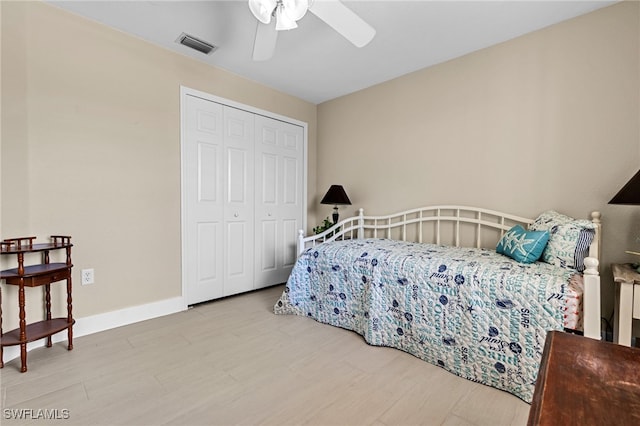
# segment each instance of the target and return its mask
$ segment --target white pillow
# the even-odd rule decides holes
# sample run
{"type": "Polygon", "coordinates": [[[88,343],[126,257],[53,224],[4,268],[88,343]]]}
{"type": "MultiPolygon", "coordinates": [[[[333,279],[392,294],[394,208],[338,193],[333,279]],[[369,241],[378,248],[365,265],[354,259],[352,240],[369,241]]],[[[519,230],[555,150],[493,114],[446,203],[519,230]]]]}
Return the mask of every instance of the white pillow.
{"type": "Polygon", "coordinates": [[[551,210],[541,214],[529,227],[530,230],[537,231],[549,231],[550,237],[541,258],[544,262],[548,263],[569,269],[574,269],[581,272],[584,270],[584,258],[588,256],[590,245],[595,235],[595,228],[592,222],[585,220],[578,220],[551,210]]]}

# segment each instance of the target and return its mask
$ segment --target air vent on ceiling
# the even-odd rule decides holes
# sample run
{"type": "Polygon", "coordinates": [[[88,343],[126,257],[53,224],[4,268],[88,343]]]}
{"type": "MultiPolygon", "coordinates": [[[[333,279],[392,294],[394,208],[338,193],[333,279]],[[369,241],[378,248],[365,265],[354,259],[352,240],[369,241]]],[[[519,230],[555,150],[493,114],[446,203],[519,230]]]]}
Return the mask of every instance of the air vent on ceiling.
{"type": "Polygon", "coordinates": [[[181,44],[191,48],[205,54],[209,54],[218,48],[211,44],[196,38],[185,33],[182,33],[176,41],[181,44]]]}

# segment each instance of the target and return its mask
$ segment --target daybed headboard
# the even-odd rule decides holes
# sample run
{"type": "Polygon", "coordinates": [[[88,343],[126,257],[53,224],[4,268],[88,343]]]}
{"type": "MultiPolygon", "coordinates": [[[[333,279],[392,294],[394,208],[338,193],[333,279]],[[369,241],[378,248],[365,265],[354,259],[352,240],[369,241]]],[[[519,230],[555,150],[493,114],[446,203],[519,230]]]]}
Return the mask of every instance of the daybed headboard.
{"type": "MultiPolygon", "coordinates": [[[[359,209],[359,215],[342,220],[331,228],[320,234],[307,237],[300,231],[298,241],[298,254],[307,248],[326,241],[331,241],[342,238],[388,238],[397,240],[450,245],[454,246],[494,248],[504,233],[517,224],[526,228],[535,220],[482,208],[448,205],[418,208],[384,216],[365,216],[363,209],[359,209]]],[[[600,260],[600,238],[601,231],[600,212],[592,212],[591,217],[596,233],[590,248],[589,256],[600,260]]]]}

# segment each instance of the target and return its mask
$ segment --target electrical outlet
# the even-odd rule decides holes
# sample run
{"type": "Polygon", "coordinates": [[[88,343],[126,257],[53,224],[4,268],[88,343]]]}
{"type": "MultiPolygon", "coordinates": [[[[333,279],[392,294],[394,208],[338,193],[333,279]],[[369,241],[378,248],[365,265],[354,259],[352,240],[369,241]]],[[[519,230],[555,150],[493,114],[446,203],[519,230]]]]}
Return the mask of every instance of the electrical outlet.
{"type": "Polygon", "coordinates": [[[94,269],[82,269],[81,272],[81,283],[82,285],[93,284],[94,282],[94,269]]]}

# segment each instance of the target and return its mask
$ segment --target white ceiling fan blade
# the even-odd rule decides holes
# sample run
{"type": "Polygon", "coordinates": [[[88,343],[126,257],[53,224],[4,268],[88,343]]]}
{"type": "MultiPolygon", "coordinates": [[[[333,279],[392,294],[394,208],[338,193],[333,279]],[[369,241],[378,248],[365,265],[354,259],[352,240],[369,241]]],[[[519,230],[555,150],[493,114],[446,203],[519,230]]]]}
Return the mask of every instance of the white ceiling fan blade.
{"type": "Polygon", "coordinates": [[[315,0],[309,10],[357,47],[362,47],[369,43],[376,34],[376,30],[351,10],[338,0],[315,0]]]}
{"type": "Polygon", "coordinates": [[[264,24],[258,21],[257,26],[253,50],[253,61],[265,61],[271,58],[275,50],[278,33],[275,28],[275,20],[272,20],[270,24],[264,24]]]}

